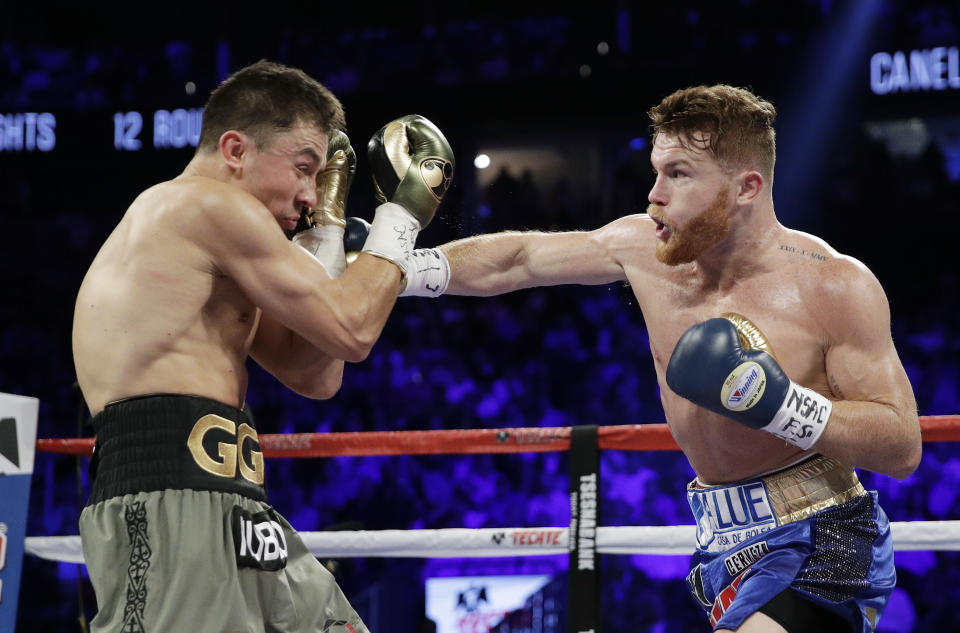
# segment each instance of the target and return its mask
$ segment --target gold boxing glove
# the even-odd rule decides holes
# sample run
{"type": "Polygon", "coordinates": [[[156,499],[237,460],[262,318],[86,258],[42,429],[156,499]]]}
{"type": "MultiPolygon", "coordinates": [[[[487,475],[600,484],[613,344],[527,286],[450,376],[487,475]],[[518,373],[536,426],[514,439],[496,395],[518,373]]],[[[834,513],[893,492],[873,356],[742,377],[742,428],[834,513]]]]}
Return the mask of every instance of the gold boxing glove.
{"type": "Polygon", "coordinates": [[[390,122],[375,133],[369,142],[367,149],[377,197],[380,202],[390,202],[400,205],[418,221],[421,229],[428,225],[452,182],[455,163],[453,151],[444,135],[431,121],[419,115],[408,115],[390,122]]]}
{"type": "Polygon", "coordinates": [[[339,130],[331,134],[328,145],[326,166],[318,173],[316,181],[317,206],[305,212],[308,227],[323,225],[336,225],[345,228],[345,204],[356,170],[357,157],[346,134],[339,130]]]}
{"type": "Polygon", "coordinates": [[[400,267],[405,282],[409,258],[420,230],[428,225],[452,182],[454,170],[454,154],[448,142],[440,130],[430,121],[420,115],[407,115],[390,122],[375,133],[368,143],[367,151],[374,182],[376,198],[382,203],[377,207],[363,251],[390,261],[400,267]]]}
{"type": "Polygon", "coordinates": [[[345,206],[346,200],[356,169],[356,155],[346,134],[337,130],[329,136],[326,165],[318,174],[316,180],[317,205],[305,212],[298,227],[304,229],[293,237],[293,241],[314,256],[324,266],[331,278],[338,278],[346,268],[343,239],[346,225],[345,206]]]}

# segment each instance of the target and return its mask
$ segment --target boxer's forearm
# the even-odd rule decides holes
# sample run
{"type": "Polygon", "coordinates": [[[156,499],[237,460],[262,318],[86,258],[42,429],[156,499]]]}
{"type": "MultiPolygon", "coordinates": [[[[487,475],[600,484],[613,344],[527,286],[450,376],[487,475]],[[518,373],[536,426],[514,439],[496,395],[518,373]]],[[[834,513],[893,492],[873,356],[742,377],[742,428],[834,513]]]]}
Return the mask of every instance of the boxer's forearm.
{"type": "Polygon", "coordinates": [[[512,233],[498,233],[500,234],[482,235],[455,241],[439,247],[450,263],[451,275],[446,294],[482,296],[496,295],[532,285],[527,267],[526,242],[530,234],[512,233]]]}
{"type": "Polygon", "coordinates": [[[916,409],[877,402],[853,401],[834,401],[829,423],[813,448],[817,452],[867,470],[902,479],[910,475],[918,466],[922,451],[922,442],[916,409]]]}
{"type": "Polygon", "coordinates": [[[250,354],[258,363],[285,385],[294,391],[304,396],[317,399],[326,399],[332,397],[339,390],[342,380],[344,361],[333,357],[311,344],[306,339],[265,316],[262,322],[250,354]]]}
{"type": "Polygon", "coordinates": [[[332,397],[338,392],[341,385],[344,367],[344,360],[335,359],[319,352],[312,359],[291,370],[287,380],[283,381],[289,388],[303,396],[316,399],[328,399],[332,397]]]}

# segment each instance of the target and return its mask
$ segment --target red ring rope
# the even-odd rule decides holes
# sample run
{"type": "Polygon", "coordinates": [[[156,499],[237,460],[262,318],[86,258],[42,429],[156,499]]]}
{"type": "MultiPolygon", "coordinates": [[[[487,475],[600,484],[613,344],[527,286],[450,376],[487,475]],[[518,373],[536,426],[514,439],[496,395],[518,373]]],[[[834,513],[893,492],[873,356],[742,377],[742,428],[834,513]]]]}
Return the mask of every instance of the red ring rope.
{"type": "MultiPolygon", "coordinates": [[[[567,451],[570,445],[570,427],[535,427],[526,428],[313,433],[277,434],[262,434],[258,437],[265,457],[318,457],[435,454],[482,454],[567,451]]],[[[603,426],[598,427],[598,443],[601,450],[655,451],[679,450],[665,423],[603,426]]],[[[960,442],[960,415],[921,416],[920,423],[924,442],[960,442]]],[[[94,438],[64,438],[60,439],[37,439],[37,451],[89,456],[93,449],[94,438]]]]}

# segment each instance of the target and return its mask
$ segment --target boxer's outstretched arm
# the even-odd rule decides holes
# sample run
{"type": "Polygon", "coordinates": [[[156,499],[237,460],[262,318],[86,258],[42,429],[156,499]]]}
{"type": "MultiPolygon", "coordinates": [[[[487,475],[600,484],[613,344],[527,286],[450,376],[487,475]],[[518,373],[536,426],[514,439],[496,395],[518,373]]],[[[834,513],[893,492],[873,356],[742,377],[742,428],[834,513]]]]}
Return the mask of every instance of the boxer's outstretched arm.
{"type": "Polygon", "coordinates": [[[814,449],[824,454],[841,459],[853,465],[901,479],[910,475],[919,465],[922,452],[922,441],[914,392],[893,343],[888,301],[880,284],[866,266],[846,257],[837,263],[840,270],[835,282],[824,284],[823,305],[814,306],[822,316],[825,327],[831,338],[826,347],[826,371],[834,397],[839,398],[834,404],[830,420],[814,449]]]}
{"type": "Polygon", "coordinates": [[[528,287],[568,284],[603,284],[626,279],[623,264],[623,252],[638,229],[639,216],[627,216],[594,231],[546,233],[540,232],[509,232],[481,235],[452,242],[438,248],[449,260],[451,273],[447,294],[490,296],[528,287]]]}

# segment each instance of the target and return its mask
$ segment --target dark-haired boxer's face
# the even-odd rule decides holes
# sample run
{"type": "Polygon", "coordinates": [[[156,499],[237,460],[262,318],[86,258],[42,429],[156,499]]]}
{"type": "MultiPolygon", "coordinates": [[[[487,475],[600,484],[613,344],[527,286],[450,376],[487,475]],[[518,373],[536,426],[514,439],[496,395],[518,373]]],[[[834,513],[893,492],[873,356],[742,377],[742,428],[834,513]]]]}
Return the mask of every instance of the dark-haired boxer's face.
{"type": "Polygon", "coordinates": [[[671,135],[659,134],[655,138],[651,155],[651,162],[656,175],[656,181],[648,196],[650,203],[647,212],[656,223],[656,257],[661,262],[671,266],[693,261],[702,253],[725,238],[729,231],[731,203],[729,178],[709,153],[696,147],[692,142],[671,135]]]}
{"type": "Polygon", "coordinates": [[[252,143],[244,170],[245,189],[264,204],[284,230],[295,229],[303,208],[316,205],[316,176],[325,163],[327,136],[312,125],[298,124],[290,130],[276,134],[266,146],[259,149],[252,143]]]}

